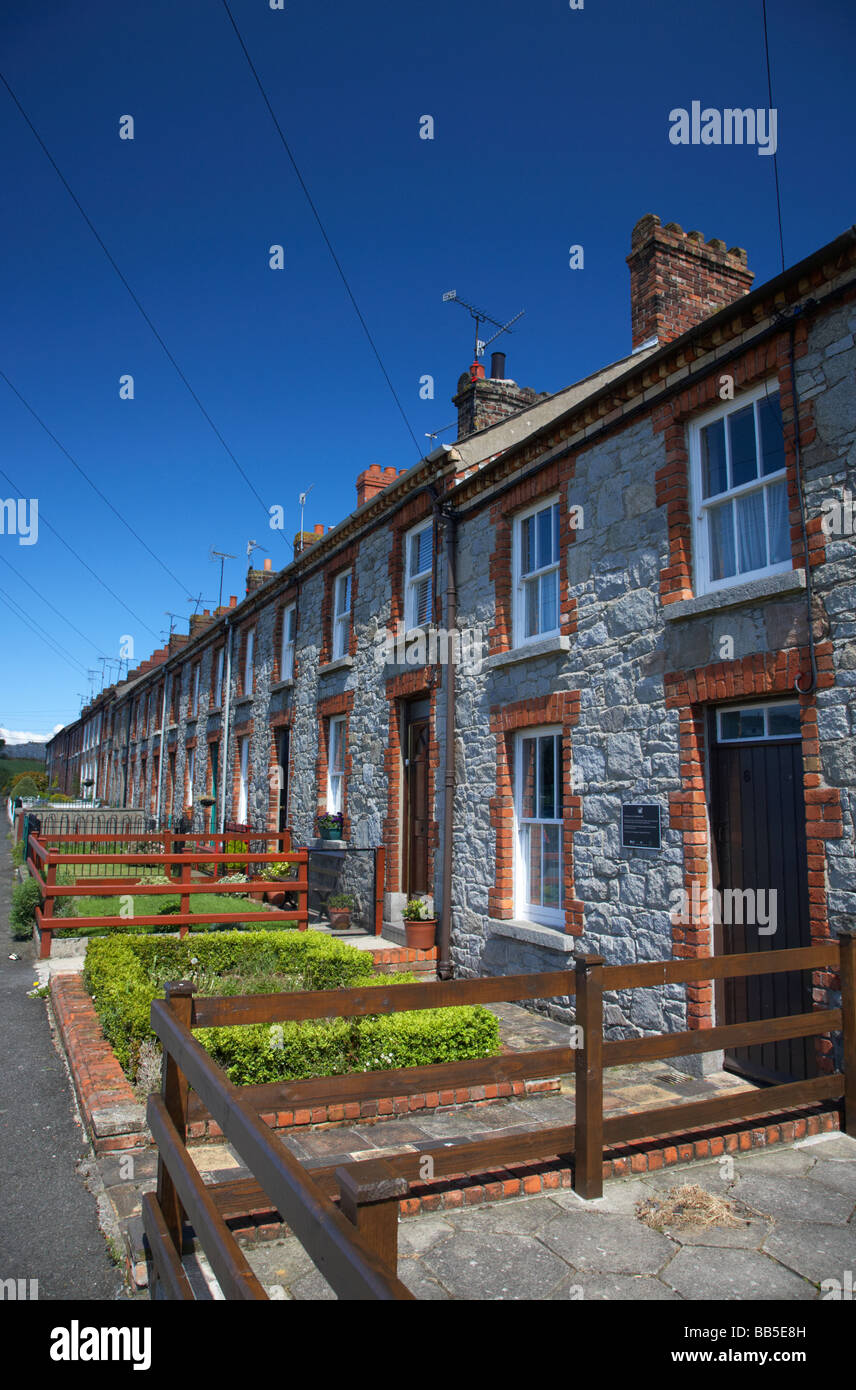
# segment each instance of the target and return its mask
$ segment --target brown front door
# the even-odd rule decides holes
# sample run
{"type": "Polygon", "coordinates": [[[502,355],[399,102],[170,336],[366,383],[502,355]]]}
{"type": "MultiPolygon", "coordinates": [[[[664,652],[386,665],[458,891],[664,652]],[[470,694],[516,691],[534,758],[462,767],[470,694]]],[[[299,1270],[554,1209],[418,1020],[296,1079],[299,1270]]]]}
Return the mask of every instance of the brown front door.
{"type": "MultiPolygon", "coordinates": [[[[721,894],[717,949],[724,954],[777,950],[811,945],[801,741],[778,733],[799,719],[797,706],[773,704],[726,711],[731,723],[711,722],[712,826],[715,844],[714,884],[721,894]],[[734,734],[730,742],[722,732],[734,734]]],[[[811,973],[803,970],[725,980],[719,994],[721,1022],[733,1024],[813,1011],[811,973]]],[[[725,1068],[761,1082],[788,1082],[816,1075],[814,1038],[798,1038],[730,1049],[725,1054],[725,1068]]]]}
{"type": "Polygon", "coordinates": [[[407,720],[406,731],[405,785],[406,789],[404,849],[405,869],[405,886],[408,896],[428,893],[428,836],[430,811],[428,793],[428,765],[429,721],[428,717],[414,717],[407,720]]]}

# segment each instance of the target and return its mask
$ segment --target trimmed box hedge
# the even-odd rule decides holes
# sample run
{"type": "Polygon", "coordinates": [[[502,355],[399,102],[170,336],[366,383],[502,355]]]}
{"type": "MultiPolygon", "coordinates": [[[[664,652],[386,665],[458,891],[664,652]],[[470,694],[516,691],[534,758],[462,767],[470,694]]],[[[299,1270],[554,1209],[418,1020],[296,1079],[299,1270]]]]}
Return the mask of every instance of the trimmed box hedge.
{"type": "MultiPolygon", "coordinates": [[[[318,933],[220,932],[180,939],[125,935],[90,940],[83,976],[105,1033],[129,1079],[135,1078],[142,1042],[154,1039],[149,1020],[152,1000],[163,995],[163,981],[196,977],[202,994],[273,992],[279,987],[313,990],[389,984],[389,975],[374,975],[372,954],[318,933]],[[219,978],[240,975],[239,987],[221,988],[219,978]]],[[[497,1017],[479,1005],[377,1016],[199,1029],[194,1034],[236,1085],[465,1060],[497,1054],[500,1043],[497,1017]]],[[[397,975],[395,983],[411,982],[412,976],[397,975]]]]}

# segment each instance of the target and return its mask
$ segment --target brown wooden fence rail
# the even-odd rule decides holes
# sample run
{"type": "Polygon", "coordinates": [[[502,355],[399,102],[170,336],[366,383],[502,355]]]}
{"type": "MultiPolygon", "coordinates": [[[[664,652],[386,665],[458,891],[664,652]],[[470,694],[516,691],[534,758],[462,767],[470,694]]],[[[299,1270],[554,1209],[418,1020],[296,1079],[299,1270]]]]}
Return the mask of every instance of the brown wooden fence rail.
{"type": "Polygon", "coordinates": [[[759,1116],[772,1116],[819,1103],[843,1100],[843,1127],[856,1138],[856,935],[849,933],[828,944],[790,950],[608,967],[599,956],[577,956],[575,970],[455,981],[269,995],[199,998],[188,982],[169,986],[167,1000],[152,1004],[152,1025],[164,1047],[162,1096],[149,1098],[149,1120],[160,1149],[158,1195],[147,1199],[144,1215],[156,1271],[169,1297],[190,1297],[181,1276],[182,1204],[228,1297],[264,1297],[247,1278],[247,1265],[225,1221],[278,1211],[341,1297],[402,1297],[389,1282],[356,1292],[354,1265],[318,1231],[348,1235],[348,1225],[333,1225],[335,1207],[361,1242],[350,1251],[371,1249],[391,1282],[396,1270],[398,1204],[413,1182],[425,1183],[425,1158],[432,1159],[432,1181],[486,1173],[528,1162],[558,1159],[573,1165],[575,1190],[586,1199],[602,1195],[603,1151],[634,1141],[686,1134],[759,1116]],[[577,1048],[559,1047],[469,1061],[239,1087],[231,1085],[193,1037],[193,1028],[375,1015],[464,1004],[489,1004],[559,996],[576,999],[577,1048]],[[261,1117],[318,1106],[546,1077],[569,1071],[576,1073],[576,1123],[509,1136],[426,1148],[418,1152],[307,1170],[272,1135],[261,1117]],[[770,1039],[817,1035],[842,1030],[844,1070],[803,1081],[605,1118],[603,1112],[603,1070],[633,1061],[672,1058],[770,1039]],[[603,1037],[603,992],[820,968],[841,971],[842,1007],[754,1022],[611,1042],[603,1037]],[[185,1144],[188,1123],[213,1117],[254,1176],[204,1188],[204,1198],[185,1144]]]}
{"type": "Polygon", "coordinates": [[[284,909],[280,915],[298,923],[301,932],[308,928],[308,851],[291,849],[290,831],[279,832],[251,831],[244,835],[177,834],[173,831],[124,835],[30,835],[27,867],[40,888],[41,904],[36,909],[36,923],[40,938],[40,959],[50,957],[53,932],[60,929],[122,927],[130,930],[143,925],[176,926],[183,937],[191,927],[216,923],[251,923],[267,927],[278,914],[270,911],[243,910],[232,913],[191,913],[191,897],[200,894],[259,894],[278,885],[297,895],[298,907],[284,909]],[[171,896],[180,895],[180,910],[177,914],[159,915],[55,917],[56,902],[65,898],[124,896],[171,896]],[[277,884],[252,876],[247,883],[221,883],[192,877],[194,870],[211,865],[214,878],[224,865],[238,863],[252,874],[252,866],[283,862],[297,865],[298,877],[277,884]],[[97,869],[111,865],[158,869],[173,881],[168,884],[135,883],[129,878],[57,884],[59,868],[97,869]],[[276,842],[266,853],[251,853],[244,849],[225,852],[225,844],[238,839],[276,842]],[[104,843],[112,848],[103,854],[74,853],[74,846],[80,841],[104,843]],[[142,842],[147,847],[136,852],[115,853],[115,846],[142,842]],[[175,842],[194,845],[178,853],[172,851],[175,842]]]}

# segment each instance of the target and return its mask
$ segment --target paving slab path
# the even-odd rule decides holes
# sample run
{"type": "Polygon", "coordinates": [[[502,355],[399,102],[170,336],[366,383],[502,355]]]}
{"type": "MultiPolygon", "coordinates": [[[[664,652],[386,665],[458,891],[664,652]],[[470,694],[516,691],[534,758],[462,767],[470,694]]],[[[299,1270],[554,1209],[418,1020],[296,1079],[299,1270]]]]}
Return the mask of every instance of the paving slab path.
{"type": "MultiPolygon", "coordinates": [[[[847,1272],[856,1269],[856,1140],[831,1133],[791,1145],[747,1152],[726,1160],[704,1161],[634,1178],[608,1180],[603,1198],[587,1203],[568,1190],[546,1196],[512,1199],[454,1212],[415,1216],[399,1222],[399,1276],[418,1299],[481,1301],[565,1300],[580,1301],[813,1301],[830,1296],[831,1280],[847,1291],[847,1272]],[[740,1225],[653,1229],[638,1218],[636,1204],[687,1183],[744,1206],[740,1225]]],[[[334,1300],[335,1295],[294,1237],[247,1247],[247,1257],[272,1299],[334,1300]]],[[[190,1257],[198,1297],[221,1297],[206,1262],[190,1257]]]]}
{"type": "Polygon", "coordinates": [[[73,1093],[66,1066],[54,1046],[45,1001],[26,997],[35,977],[33,944],[12,941],[8,924],[14,873],[5,825],[0,841],[0,1130],[0,1278],[38,1282],[39,1300],[122,1298],[125,1285],[99,1226],[97,1199],[87,1185],[87,1173],[97,1178],[97,1171],[76,1114],[73,1093]]]}

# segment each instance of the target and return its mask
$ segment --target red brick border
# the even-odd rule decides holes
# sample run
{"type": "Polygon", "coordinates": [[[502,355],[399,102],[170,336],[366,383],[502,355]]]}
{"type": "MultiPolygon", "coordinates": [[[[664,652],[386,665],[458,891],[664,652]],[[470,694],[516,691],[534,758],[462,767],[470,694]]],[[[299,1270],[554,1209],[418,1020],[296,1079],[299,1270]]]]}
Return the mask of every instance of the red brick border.
{"type": "Polygon", "coordinates": [[[60,1037],[67,1057],[74,1087],[86,1130],[98,1154],[137,1147],[150,1142],[143,1109],[137,1100],[112,1048],[104,1037],[95,1008],[79,974],[60,974],[53,977],[51,983],[51,1002],[60,1037]]]}

